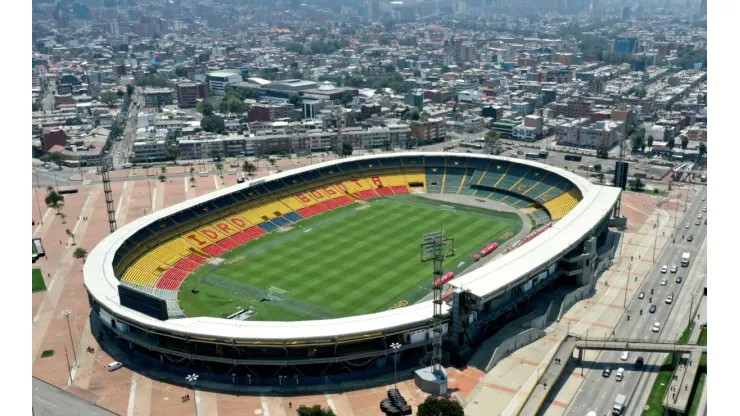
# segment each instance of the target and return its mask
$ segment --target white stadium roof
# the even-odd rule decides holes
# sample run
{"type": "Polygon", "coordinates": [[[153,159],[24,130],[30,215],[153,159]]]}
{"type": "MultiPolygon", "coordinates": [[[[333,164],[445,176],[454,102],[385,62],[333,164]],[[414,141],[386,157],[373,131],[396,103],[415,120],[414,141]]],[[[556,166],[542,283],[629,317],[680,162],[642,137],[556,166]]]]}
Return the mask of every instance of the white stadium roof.
{"type": "MultiPolygon", "coordinates": [[[[408,156],[441,157],[485,157],[538,167],[566,178],[581,190],[583,198],[572,211],[548,230],[526,244],[487,264],[454,280],[450,284],[470,291],[477,296],[484,297],[508,286],[518,284],[532,272],[542,268],[563,254],[574,244],[581,240],[610,212],[618,197],[620,189],[595,185],[580,176],[554,167],[529,160],[470,154],[456,154],[437,152],[407,152],[391,154],[354,157],[314,164],[219,190],[158,211],[127,224],[101,241],[90,253],[84,267],[84,282],[87,289],[100,305],[126,322],[145,328],[195,337],[255,340],[285,340],[331,338],[368,334],[430,321],[432,317],[431,301],[379,313],[326,320],[287,322],[266,321],[262,322],[239,321],[207,317],[196,317],[161,321],[120,305],[118,290],[119,281],[114,275],[112,262],[116,251],[124,242],[140,229],[157,220],[193,206],[274,178],[284,178],[295,174],[350,161],[408,156]]],[[[444,312],[448,312],[448,306],[443,304],[444,312]]]]}

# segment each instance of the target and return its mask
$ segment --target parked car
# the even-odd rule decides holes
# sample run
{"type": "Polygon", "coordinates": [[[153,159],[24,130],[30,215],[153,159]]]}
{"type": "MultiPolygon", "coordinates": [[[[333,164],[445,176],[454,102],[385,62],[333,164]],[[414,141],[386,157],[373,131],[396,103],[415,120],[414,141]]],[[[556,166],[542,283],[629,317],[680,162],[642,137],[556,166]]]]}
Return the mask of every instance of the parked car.
{"type": "Polygon", "coordinates": [[[122,367],[124,365],[120,362],[114,361],[107,365],[107,370],[110,372],[114,371],[122,367]]]}

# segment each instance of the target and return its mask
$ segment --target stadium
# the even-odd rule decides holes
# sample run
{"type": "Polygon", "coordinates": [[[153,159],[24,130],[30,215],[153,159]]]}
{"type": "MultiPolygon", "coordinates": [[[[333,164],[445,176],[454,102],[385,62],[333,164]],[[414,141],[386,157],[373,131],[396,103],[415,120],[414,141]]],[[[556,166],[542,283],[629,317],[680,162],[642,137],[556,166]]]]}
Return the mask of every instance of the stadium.
{"type": "Polygon", "coordinates": [[[210,380],[232,383],[236,378],[260,385],[279,385],[285,377],[300,377],[302,385],[330,383],[367,378],[394,370],[389,344],[402,343],[397,355],[399,371],[429,364],[433,310],[430,296],[433,277],[431,265],[419,261],[423,234],[442,230],[454,240],[454,254],[444,262],[443,344],[447,363],[459,363],[498,328],[527,311],[528,301],[544,288],[562,284],[580,287],[591,285],[613,258],[617,238],[608,229],[621,189],[596,185],[576,174],[534,161],[484,155],[417,152],[353,157],[310,165],[216,191],[142,217],[109,235],[90,253],[84,267],[84,282],[90,299],[93,334],[114,340],[126,354],[153,368],[180,375],[201,368],[210,380]]]}

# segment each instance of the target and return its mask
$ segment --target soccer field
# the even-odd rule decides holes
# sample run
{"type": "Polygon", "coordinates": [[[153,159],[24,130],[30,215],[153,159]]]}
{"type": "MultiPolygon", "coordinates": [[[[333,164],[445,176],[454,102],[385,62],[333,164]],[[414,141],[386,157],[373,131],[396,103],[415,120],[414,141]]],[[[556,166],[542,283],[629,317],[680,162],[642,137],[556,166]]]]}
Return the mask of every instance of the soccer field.
{"type": "Polygon", "coordinates": [[[455,239],[456,255],[445,261],[445,270],[460,273],[473,263],[472,255],[494,240],[500,244],[520,231],[523,225],[519,215],[434,201],[415,195],[396,195],[350,205],[298,222],[293,229],[282,232],[274,232],[223,255],[224,262],[218,265],[205,264],[184,281],[179,296],[181,309],[190,317],[201,316],[227,317],[243,308],[253,307],[256,313],[250,320],[294,321],[335,318],[377,312],[417,302],[431,291],[432,264],[420,262],[420,245],[423,234],[440,230],[455,239]],[[271,287],[281,289],[280,300],[266,300],[271,287]]]}

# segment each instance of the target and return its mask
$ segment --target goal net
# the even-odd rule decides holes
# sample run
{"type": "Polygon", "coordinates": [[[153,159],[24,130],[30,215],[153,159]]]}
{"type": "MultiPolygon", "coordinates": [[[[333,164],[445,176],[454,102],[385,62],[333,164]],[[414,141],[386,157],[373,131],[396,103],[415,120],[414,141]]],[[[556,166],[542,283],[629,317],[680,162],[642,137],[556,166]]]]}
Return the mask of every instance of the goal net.
{"type": "Polygon", "coordinates": [[[271,301],[284,301],[287,293],[287,291],[273,286],[271,286],[268,291],[267,298],[271,301]]]}

